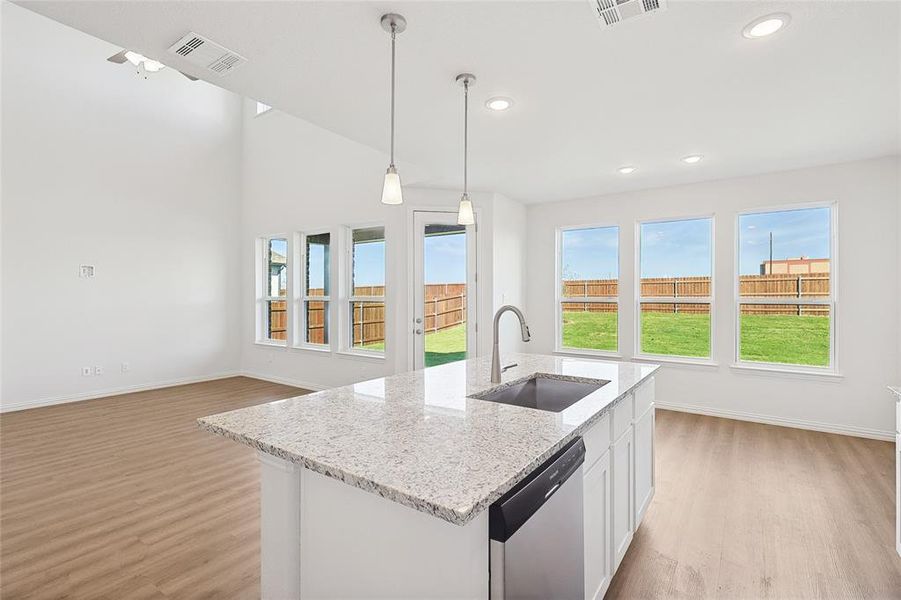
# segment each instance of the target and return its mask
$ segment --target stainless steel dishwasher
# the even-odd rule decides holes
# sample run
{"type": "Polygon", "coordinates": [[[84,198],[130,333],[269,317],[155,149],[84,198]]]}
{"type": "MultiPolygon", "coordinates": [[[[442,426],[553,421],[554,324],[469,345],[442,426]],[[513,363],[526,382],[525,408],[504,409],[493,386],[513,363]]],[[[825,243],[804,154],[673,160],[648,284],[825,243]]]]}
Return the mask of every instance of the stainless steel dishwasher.
{"type": "Polygon", "coordinates": [[[581,438],[576,438],[489,507],[489,541],[490,600],[511,599],[527,599],[584,600],[583,491],[582,467],[586,449],[581,438]]]}

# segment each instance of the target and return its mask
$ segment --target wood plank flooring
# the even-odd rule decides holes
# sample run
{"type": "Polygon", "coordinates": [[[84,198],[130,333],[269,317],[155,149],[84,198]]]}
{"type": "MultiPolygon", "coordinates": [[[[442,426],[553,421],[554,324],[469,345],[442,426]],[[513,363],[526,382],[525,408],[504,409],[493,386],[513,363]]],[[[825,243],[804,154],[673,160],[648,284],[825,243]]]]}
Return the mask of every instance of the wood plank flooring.
{"type": "Polygon", "coordinates": [[[894,443],[659,410],[657,414],[656,496],[605,598],[838,599],[901,599],[901,559],[894,549],[894,443]]]}
{"type": "Polygon", "coordinates": [[[258,468],[253,450],[197,429],[197,417],[301,394],[305,391],[242,377],[221,380],[0,415],[0,597],[5,599],[54,598],[116,599],[147,598],[255,598],[259,596],[258,468]]]}
{"type": "MultiPolygon", "coordinates": [[[[138,598],[257,598],[259,594],[258,470],[254,453],[245,447],[197,430],[194,420],[200,416],[296,395],[304,391],[245,378],[235,378],[2,415],[0,419],[0,596],[4,599],[59,598],[121,599],[138,598]]],[[[788,599],[901,598],[901,559],[894,553],[894,444],[658,410],[657,417],[657,494],[607,595],[607,599],[659,598],[788,599]]]]}

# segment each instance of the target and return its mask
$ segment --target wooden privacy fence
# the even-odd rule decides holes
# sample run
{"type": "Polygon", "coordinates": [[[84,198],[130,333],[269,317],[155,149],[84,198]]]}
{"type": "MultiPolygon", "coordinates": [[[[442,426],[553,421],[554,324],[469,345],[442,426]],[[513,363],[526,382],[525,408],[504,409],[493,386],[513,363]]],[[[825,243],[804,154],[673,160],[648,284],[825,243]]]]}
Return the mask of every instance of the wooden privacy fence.
{"type": "MultiPolygon", "coordinates": [[[[466,283],[450,283],[446,284],[429,284],[424,287],[424,318],[423,329],[426,333],[438,331],[464,323],[466,319],[466,283]]],[[[385,338],[385,303],[374,302],[353,302],[352,310],[353,344],[357,346],[382,342],[385,338]]],[[[325,322],[327,317],[326,301],[306,301],[306,319],[307,325],[306,342],[323,344],[327,343],[325,322]]],[[[270,303],[269,312],[269,332],[271,340],[286,340],[287,316],[286,302],[275,301],[270,303]]],[[[356,286],[354,295],[360,297],[375,297],[384,296],[385,290],[384,286],[356,286]]],[[[310,295],[322,294],[324,290],[310,289],[310,295]]]]}
{"type": "MultiPolygon", "coordinates": [[[[794,298],[829,298],[830,277],[828,273],[792,274],[748,275],[739,277],[739,293],[741,297],[785,299],[794,298]]],[[[618,292],[618,279],[598,279],[594,280],[563,280],[563,298],[562,307],[564,312],[616,312],[617,307],[614,303],[578,302],[578,297],[615,298],[618,292]]],[[[683,277],[679,278],[645,278],[641,280],[641,296],[646,297],[671,297],[698,298],[711,296],[711,281],[709,277],[683,277]]],[[[741,314],[790,315],[813,315],[828,316],[830,307],[822,305],[777,304],[742,304],[741,314]]],[[[677,303],[642,303],[642,312],[669,312],[709,314],[709,304],[677,303]]]]}

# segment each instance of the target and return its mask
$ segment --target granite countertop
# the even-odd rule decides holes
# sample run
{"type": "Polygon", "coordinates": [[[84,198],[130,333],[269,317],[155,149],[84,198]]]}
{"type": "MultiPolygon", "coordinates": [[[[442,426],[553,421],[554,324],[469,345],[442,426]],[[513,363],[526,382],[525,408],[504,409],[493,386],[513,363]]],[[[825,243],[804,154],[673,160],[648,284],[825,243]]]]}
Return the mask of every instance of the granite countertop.
{"type": "Polygon", "coordinates": [[[658,369],[659,365],[513,353],[502,356],[502,364],[519,363],[502,375],[504,384],[540,372],[569,379],[610,380],[607,384],[561,412],[556,413],[474,399],[467,397],[498,386],[490,382],[490,357],[482,357],[359,383],[201,418],[198,422],[201,428],[458,525],[467,523],[573,438],[586,430],[631,390],[658,369]]]}

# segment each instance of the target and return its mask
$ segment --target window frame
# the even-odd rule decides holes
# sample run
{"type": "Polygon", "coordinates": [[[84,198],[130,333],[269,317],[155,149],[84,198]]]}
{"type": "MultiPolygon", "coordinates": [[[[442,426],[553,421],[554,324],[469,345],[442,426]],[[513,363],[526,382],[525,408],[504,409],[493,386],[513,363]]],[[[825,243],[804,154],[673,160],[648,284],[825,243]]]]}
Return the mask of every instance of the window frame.
{"type": "Polygon", "coordinates": [[[388,265],[389,247],[387,240],[388,234],[388,226],[383,222],[367,222],[342,226],[342,259],[340,268],[344,271],[339,292],[340,315],[339,320],[339,331],[340,339],[339,352],[373,359],[384,360],[387,355],[388,347],[387,338],[390,330],[389,325],[388,297],[389,273],[388,265]],[[353,252],[354,248],[353,235],[354,230],[377,228],[383,228],[385,249],[384,272],[384,282],[385,293],[381,296],[358,296],[354,294],[353,252]],[[371,302],[382,303],[385,307],[385,319],[384,323],[385,337],[385,349],[380,351],[354,347],[352,338],[353,332],[352,307],[355,302],[371,302]]]}
{"type": "Polygon", "coordinates": [[[294,287],[293,302],[294,326],[292,330],[292,348],[321,352],[332,353],[333,349],[334,338],[331,325],[332,299],[332,288],[329,295],[317,296],[311,296],[307,294],[307,260],[306,252],[307,238],[317,235],[329,234],[329,258],[325,263],[329,277],[330,289],[333,278],[333,261],[331,256],[335,238],[334,232],[328,228],[318,228],[295,233],[295,248],[293,254],[295,261],[295,266],[293,272],[297,283],[294,287]],[[328,324],[328,341],[323,344],[307,342],[306,337],[307,317],[304,309],[305,304],[310,301],[323,302],[326,321],[328,324]]]}
{"type": "Polygon", "coordinates": [[[738,211],[735,216],[734,227],[733,309],[733,368],[788,373],[827,375],[839,375],[837,326],[838,318],[838,278],[839,274],[837,217],[838,207],[836,200],[776,205],[738,211]],[[828,208],[830,212],[829,234],[830,238],[830,276],[829,287],[830,293],[828,299],[814,298],[771,298],[740,295],[740,287],[741,235],[740,222],[742,216],[779,212],[786,212],[817,208],[828,208]],[[829,336],[830,334],[829,365],[825,367],[787,363],[742,360],[740,356],[741,340],[741,308],[742,304],[797,305],[812,305],[829,306],[830,310],[829,336]]]}
{"type": "Polygon", "coordinates": [[[620,342],[622,327],[621,299],[622,295],[620,280],[621,273],[622,243],[622,228],[618,222],[607,222],[597,224],[573,225],[557,227],[555,233],[555,247],[556,251],[555,264],[555,353],[564,354],[622,358],[621,350],[622,346],[620,342]],[[617,295],[606,297],[587,297],[576,300],[565,298],[562,293],[563,259],[563,234],[568,231],[574,231],[604,228],[615,228],[617,232],[617,295]],[[584,348],[570,347],[563,345],[563,330],[562,321],[563,313],[562,304],[567,301],[571,302],[575,301],[585,303],[616,304],[617,323],[616,346],[615,350],[603,350],[584,348]]]}
{"type": "Polygon", "coordinates": [[[256,241],[256,274],[255,281],[256,285],[255,294],[256,298],[255,317],[256,330],[255,343],[269,346],[288,347],[292,321],[291,311],[287,308],[292,285],[291,274],[291,237],[287,234],[266,234],[258,237],[256,241]],[[269,253],[271,240],[284,240],[286,247],[286,296],[270,296],[269,291],[269,253]],[[267,311],[269,303],[274,301],[284,301],[286,308],[286,339],[283,341],[270,338],[265,328],[269,318],[267,311]]]}
{"type": "Polygon", "coordinates": [[[716,212],[672,217],[635,220],[634,306],[634,358],[641,359],[703,365],[716,365],[716,328],[715,309],[716,287],[716,212]],[[709,296],[701,297],[660,296],[646,297],[641,296],[642,273],[641,268],[641,229],[643,224],[664,223],[710,219],[710,285],[709,296]],[[697,357],[674,354],[658,354],[643,352],[641,345],[641,307],[642,303],[679,304],[708,304],[710,318],[709,345],[710,351],[708,357],[697,357]]]}

